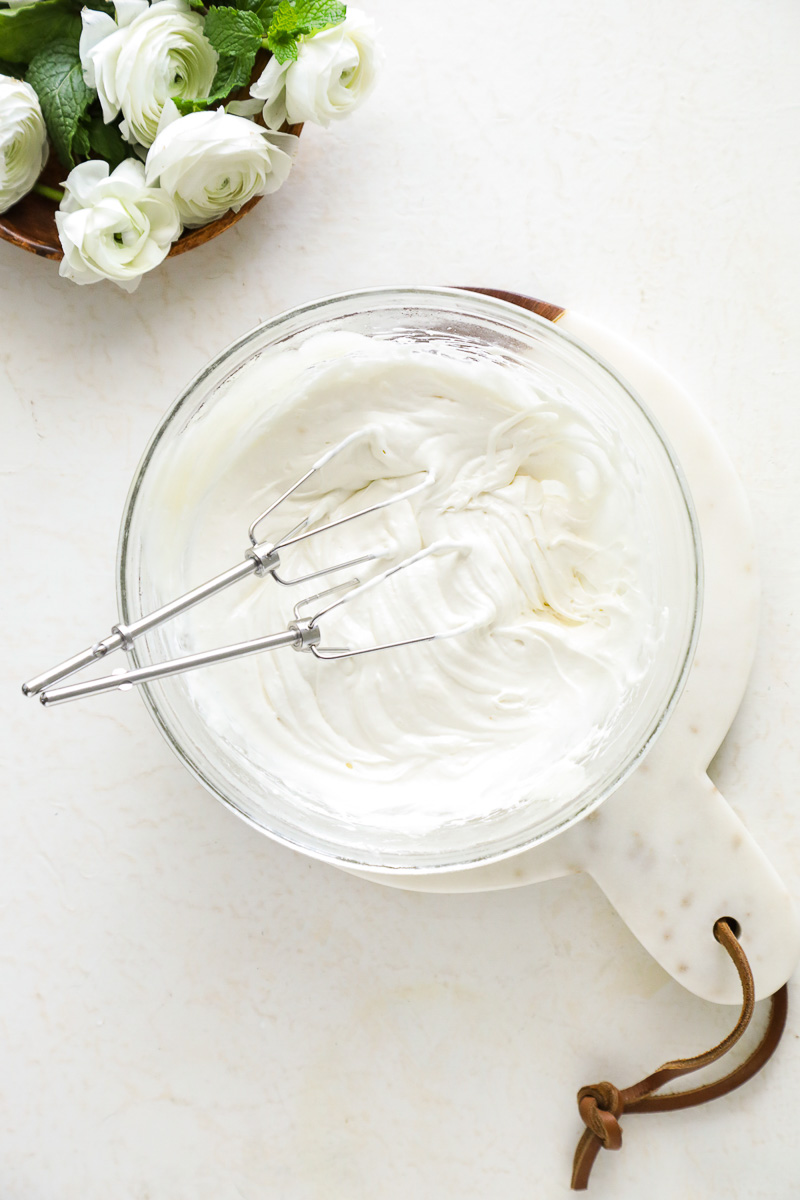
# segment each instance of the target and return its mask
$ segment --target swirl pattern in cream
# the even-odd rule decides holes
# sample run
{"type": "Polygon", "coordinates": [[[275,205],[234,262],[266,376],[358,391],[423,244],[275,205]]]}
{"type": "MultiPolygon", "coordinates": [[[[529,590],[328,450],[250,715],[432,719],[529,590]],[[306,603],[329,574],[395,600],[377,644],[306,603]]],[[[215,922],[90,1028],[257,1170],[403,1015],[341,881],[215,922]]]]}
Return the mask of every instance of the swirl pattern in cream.
{"type": "MultiPolygon", "coordinates": [[[[366,435],[276,512],[275,539],[305,516],[335,518],[431,475],[431,483],[412,498],[286,551],[285,572],[294,577],[372,549],[381,559],[364,567],[364,577],[439,540],[461,544],[465,552],[428,558],[340,609],[322,626],[324,644],[363,646],[473,622],[462,636],[331,663],[286,650],[184,677],[206,719],[314,805],[355,823],[421,833],[451,822],[479,819],[525,800],[554,805],[579,791],[592,758],[624,708],[634,704],[661,641],[666,613],[658,606],[654,546],[640,503],[641,469],[616,432],[555,390],[526,386],[499,366],[341,333],[316,336],[298,350],[275,352],[231,380],[225,400],[187,430],[160,492],[171,545],[185,548],[179,559],[167,552],[163,566],[169,596],[230,565],[252,518],[331,446],[361,428],[366,435]]],[[[303,592],[327,586],[321,582],[289,590],[256,578],[184,617],[180,647],[202,648],[282,629],[303,592]]]]}

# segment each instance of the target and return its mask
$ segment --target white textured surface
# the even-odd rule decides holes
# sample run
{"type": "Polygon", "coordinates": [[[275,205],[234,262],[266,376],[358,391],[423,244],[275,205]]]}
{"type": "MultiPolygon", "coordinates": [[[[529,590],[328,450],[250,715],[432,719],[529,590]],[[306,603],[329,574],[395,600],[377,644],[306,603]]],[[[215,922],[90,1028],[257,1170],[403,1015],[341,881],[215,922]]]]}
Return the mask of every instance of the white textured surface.
{"type": "MultiPolygon", "coordinates": [[[[556,8],[509,2],[497,21],[481,5],[375,4],[390,55],[383,83],[370,106],[339,130],[307,132],[289,185],[216,243],[166,265],[132,297],[65,284],[50,265],[0,244],[3,430],[0,463],[5,518],[2,941],[0,961],[3,1055],[0,1137],[4,1200],[299,1200],[566,1196],[571,1154],[579,1129],[573,1091],[601,1077],[627,1084],[667,1057],[704,1048],[730,1024],[730,1011],[691,998],[650,960],[585,876],[492,895],[426,896],[389,891],[294,856],[237,823],[179,769],[134,695],[46,713],[18,696],[18,681],[105,630],[112,616],[115,528],[130,475],[158,415],[196,368],[258,319],[319,294],[372,283],[470,281],[529,291],[601,319],[666,364],[709,415],[737,465],[754,509],[765,602],[755,671],[740,715],[714,766],[714,777],[796,894],[800,893],[796,733],[800,704],[800,650],[796,629],[800,354],[791,337],[800,319],[796,209],[800,167],[794,62],[800,13],[793,1],[649,5],[577,1],[556,8]]],[[[787,1198],[796,1194],[794,1094],[800,1024],[794,1013],[779,1057],[743,1091],[697,1112],[629,1119],[624,1153],[600,1160],[591,1187],[596,1196],[787,1198]]]]}

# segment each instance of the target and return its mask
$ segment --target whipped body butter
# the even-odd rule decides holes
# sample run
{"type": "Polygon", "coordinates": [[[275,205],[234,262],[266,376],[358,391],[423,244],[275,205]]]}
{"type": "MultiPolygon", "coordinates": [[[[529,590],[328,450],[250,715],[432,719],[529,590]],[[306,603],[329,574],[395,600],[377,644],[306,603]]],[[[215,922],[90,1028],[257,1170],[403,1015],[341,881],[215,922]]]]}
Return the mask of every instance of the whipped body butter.
{"type": "Polygon", "coordinates": [[[197,671],[147,689],[173,741],[176,716],[201,754],[209,738],[251,807],[245,814],[275,833],[266,809],[275,803],[292,825],[345,830],[354,843],[403,849],[456,831],[461,849],[499,821],[507,834],[541,822],[558,829],[566,808],[594,803],[639,754],[676,686],[694,619],[695,580],[687,505],[667,452],[648,418],[627,394],[619,410],[537,354],[484,353],[460,334],[424,340],[413,329],[371,337],[345,326],[318,330],[250,356],[218,385],[210,401],[196,406],[165,453],[151,452],[137,504],[146,522],[140,548],[138,609],[143,611],[223,571],[245,550],[249,523],[334,445],[364,431],[259,527],[259,538],[276,541],[305,518],[327,522],[427,481],[412,497],[283,551],[280,575],[293,578],[370,553],[376,560],[288,589],[268,578],[250,578],[149,636],[144,662],[248,639],[286,628],[295,602],[358,574],[362,581],[438,541],[453,544],[458,551],[432,555],[321,619],[322,646],[358,648],[468,626],[457,636],[332,662],[287,649],[197,671]]]}

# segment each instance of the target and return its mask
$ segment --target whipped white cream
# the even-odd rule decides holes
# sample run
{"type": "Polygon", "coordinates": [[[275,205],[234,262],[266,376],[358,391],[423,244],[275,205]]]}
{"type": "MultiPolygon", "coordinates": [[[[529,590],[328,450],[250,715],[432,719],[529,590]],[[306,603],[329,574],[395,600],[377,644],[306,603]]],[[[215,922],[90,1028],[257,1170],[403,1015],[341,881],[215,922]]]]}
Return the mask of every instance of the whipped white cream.
{"type": "MultiPolygon", "coordinates": [[[[259,536],[276,540],[305,517],[332,519],[417,484],[428,471],[432,482],[409,499],[285,551],[281,573],[295,577],[371,551],[382,557],[356,569],[363,579],[438,541],[460,544],[465,552],[429,556],[320,621],[324,645],[360,647],[473,624],[460,636],[330,663],[289,649],[196,672],[180,680],[208,725],[266,775],[279,778],[303,804],[353,825],[421,834],[451,823],[479,820],[524,802],[550,808],[579,793],[605,740],[635,707],[663,637],[667,614],[660,601],[658,554],[636,458],[600,413],[589,411],[555,384],[538,388],[491,361],[470,360],[353,334],[328,333],[253,361],[227,383],[225,399],[194,419],[155,485],[164,544],[157,576],[165,599],[236,563],[252,519],[331,447],[361,428],[369,432],[282,505],[259,536]]],[[[175,653],[222,645],[286,628],[295,601],[352,575],[352,570],[291,589],[255,578],[189,612],[165,632],[175,653]]]]}

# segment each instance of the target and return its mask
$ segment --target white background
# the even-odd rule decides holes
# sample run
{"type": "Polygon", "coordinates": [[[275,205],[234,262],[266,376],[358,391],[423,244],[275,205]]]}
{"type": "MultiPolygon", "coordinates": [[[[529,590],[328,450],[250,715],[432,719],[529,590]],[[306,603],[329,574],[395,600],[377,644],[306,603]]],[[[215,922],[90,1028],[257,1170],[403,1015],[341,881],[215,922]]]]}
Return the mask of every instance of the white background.
{"type": "MultiPolygon", "coordinates": [[[[578,1122],[574,1091],[602,1077],[626,1086],[667,1058],[703,1050],[732,1024],[733,1012],[696,1000],[650,961],[588,878],[577,877],[507,893],[446,897],[390,891],[301,858],[243,826],[188,777],[161,741],[135,694],[45,712],[19,695],[19,681],[106,632],[115,615],[113,567],[118,520],[130,478],[153,426],[182,385],[233,337],[293,304],[347,288],[385,283],[480,283],[529,292],[600,320],[666,365],[709,415],[743,478],[755,515],[765,595],[758,658],[745,703],[712,773],[796,894],[800,893],[797,727],[800,710],[800,640],[797,636],[800,415],[797,53],[800,9],[794,0],[698,0],[480,4],[372,1],[388,56],[379,91],[353,119],[328,131],[307,127],[289,183],[218,241],[164,265],[130,298],[108,285],[80,288],[59,279],[55,265],[0,243],[3,566],[3,804],[0,967],[0,1194],[4,1200],[520,1200],[566,1196],[578,1122]]],[[[696,1112],[629,1118],[623,1153],[600,1158],[590,1188],[598,1198],[790,1198],[800,1187],[796,1158],[800,1017],[794,1009],[778,1058],[743,1091],[696,1112]]]]}

